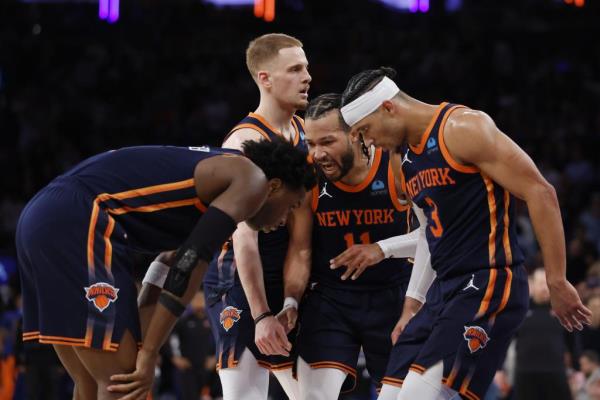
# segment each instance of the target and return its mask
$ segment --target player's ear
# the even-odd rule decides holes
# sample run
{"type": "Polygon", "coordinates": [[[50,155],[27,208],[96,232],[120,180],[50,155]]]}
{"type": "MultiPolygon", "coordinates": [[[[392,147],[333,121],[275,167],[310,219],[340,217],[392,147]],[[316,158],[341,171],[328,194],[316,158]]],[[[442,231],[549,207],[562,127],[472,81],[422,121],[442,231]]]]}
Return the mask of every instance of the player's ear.
{"type": "Polygon", "coordinates": [[[390,113],[394,113],[396,110],[396,105],[390,100],[387,100],[383,101],[381,106],[383,111],[389,112],[390,113]]]}
{"type": "Polygon", "coordinates": [[[283,182],[278,178],[273,178],[268,181],[269,195],[270,196],[279,192],[283,189],[283,182]]]}
{"type": "Polygon", "coordinates": [[[269,72],[265,70],[262,70],[257,73],[257,81],[259,85],[266,88],[270,88],[272,86],[272,82],[271,77],[269,72]]]}

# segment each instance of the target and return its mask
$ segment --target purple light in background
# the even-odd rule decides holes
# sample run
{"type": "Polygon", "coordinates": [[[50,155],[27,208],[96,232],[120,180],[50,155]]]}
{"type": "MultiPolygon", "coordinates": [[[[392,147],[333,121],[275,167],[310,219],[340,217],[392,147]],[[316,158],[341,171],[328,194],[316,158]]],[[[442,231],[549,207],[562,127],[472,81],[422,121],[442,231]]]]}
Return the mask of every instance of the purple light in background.
{"type": "Polygon", "coordinates": [[[110,23],[115,23],[119,18],[119,1],[121,0],[110,0],[109,10],[108,21],[110,23]]]}
{"type": "Polygon", "coordinates": [[[99,0],[99,18],[103,20],[107,19],[109,14],[109,8],[110,0],[99,0]]]}
{"type": "Polygon", "coordinates": [[[411,13],[415,13],[418,12],[419,8],[419,0],[411,0],[410,3],[409,10],[411,13]]]}
{"type": "Polygon", "coordinates": [[[429,0],[420,0],[419,5],[419,10],[424,13],[428,12],[429,10],[429,0]]]}

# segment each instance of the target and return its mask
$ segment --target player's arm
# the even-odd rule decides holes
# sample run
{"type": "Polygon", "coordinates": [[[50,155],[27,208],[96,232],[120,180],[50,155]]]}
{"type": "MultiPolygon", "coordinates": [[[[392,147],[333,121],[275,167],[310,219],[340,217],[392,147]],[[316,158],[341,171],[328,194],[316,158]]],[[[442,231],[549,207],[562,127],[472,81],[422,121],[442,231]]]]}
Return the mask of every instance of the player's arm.
{"type": "Polygon", "coordinates": [[[293,211],[289,218],[287,224],[289,232],[289,241],[287,253],[284,265],[283,277],[284,283],[284,294],[285,298],[283,308],[277,317],[285,327],[288,332],[293,329],[296,323],[298,312],[298,305],[301,300],[310,276],[311,265],[312,261],[312,246],[311,241],[312,235],[313,213],[311,209],[312,191],[308,191],[303,202],[300,207],[293,211]]]}
{"type": "Polygon", "coordinates": [[[448,121],[444,135],[446,145],[451,156],[460,164],[476,166],[481,172],[527,203],[530,217],[542,252],[553,309],[563,326],[570,331],[574,328],[582,329],[582,323],[589,324],[591,313],[582,303],[575,289],[566,279],[566,268],[565,241],[560,211],[555,189],[543,177],[529,156],[516,144],[496,127],[492,119],[483,112],[471,110],[458,110],[448,121]]]}
{"type": "Polygon", "coordinates": [[[142,284],[138,297],[138,307],[141,327],[142,339],[144,338],[148,326],[150,322],[160,295],[168,274],[170,267],[175,261],[176,251],[161,252],[150,265],[143,279],[142,284]]]}
{"type": "MultiPolygon", "coordinates": [[[[249,305],[252,318],[255,319],[265,313],[271,311],[268,306],[264,282],[263,271],[258,244],[258,232],[248,227],[246,223],[241,222],[232,237],[234,251],[238,274],[249,305]]],[[[260,352],[267,355],[289,355],[291,344],[286,337],[284,329],[274,316],[270,316],[261,319],[255,328],[255,342],[260,352]]],[[[244,142],[248,140],[259,141],[264,139],[260,133],[250,128],[244,128],[236,131],[223,143],[223,147],[241,150],[244,142]]]]}
{"type": "Polygon", "coordinates": [[[207,266],[214,254],[233,233],[238,223],[254,215],[261,207],[267,196],[267,180],[263,172],[249,160],[243,157],[214,157],[198,164],[195,171],[195,181],[205,183],[200,187],[196,188],[201,198],[211,198],[210,205],[176,255],[145,336],[142,346],[137,355],[136,370],[130,374],[113,375],[110,380],[116,383],[108,387],[109,391],[127,394],[120,399],[127,400],[142,398],[150,389],[153,379],[154,369],[160,348],[164,343],[179,317],[198,289],[207,266]],[[202,194],[211,193],[208,197],[202,194]]]}

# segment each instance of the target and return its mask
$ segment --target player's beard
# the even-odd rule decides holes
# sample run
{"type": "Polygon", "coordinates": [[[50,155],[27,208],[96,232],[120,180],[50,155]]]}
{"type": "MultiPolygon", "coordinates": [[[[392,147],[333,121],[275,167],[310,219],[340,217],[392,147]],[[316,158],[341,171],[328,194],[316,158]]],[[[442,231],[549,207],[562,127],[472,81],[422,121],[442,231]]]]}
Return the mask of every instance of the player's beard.
{"type": "Polygon", "coordinates": [[[340,172],[339,176],[336,180],[338,181],[344,178],[353,167],[354,165],[354,150],[351,144],[348,143],[347,151],[342,155],[339,166],[340,166],[340,172]]]}

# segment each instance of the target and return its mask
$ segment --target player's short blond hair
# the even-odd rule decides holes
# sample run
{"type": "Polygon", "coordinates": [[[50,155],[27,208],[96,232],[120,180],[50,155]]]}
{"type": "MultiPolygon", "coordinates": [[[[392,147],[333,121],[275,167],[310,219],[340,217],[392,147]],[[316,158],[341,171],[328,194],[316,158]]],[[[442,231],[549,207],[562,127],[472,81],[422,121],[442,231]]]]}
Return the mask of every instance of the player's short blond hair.
{"type": "Polygon", "coordinates": [[[261,36],[251,41],[246,51],[246,64],[251,75],[255,80],[259,70],[268,62],[278,55],[279,50],[290,47],[304,47],[301,41],[291,36],[280,33],[269,33],[261,36]]]}

